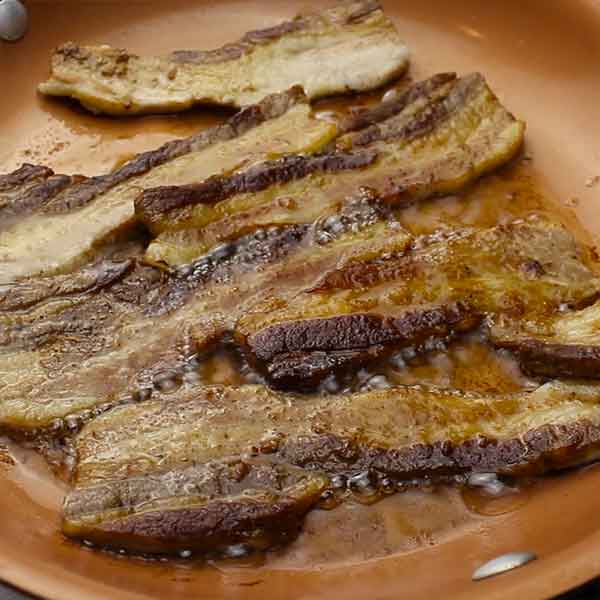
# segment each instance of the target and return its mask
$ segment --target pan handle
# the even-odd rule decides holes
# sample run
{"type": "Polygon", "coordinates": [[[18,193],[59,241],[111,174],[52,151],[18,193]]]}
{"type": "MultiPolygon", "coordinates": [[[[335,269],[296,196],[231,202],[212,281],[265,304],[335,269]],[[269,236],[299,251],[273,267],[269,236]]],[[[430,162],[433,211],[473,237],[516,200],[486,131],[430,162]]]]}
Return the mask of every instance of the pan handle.
{"type": "Polygon", "coordinates": [[[19,40],[24,36],[27,30],[29,21],[26,7],[18,0],[0,0],[0,39],[12,42],[19,40]]]}

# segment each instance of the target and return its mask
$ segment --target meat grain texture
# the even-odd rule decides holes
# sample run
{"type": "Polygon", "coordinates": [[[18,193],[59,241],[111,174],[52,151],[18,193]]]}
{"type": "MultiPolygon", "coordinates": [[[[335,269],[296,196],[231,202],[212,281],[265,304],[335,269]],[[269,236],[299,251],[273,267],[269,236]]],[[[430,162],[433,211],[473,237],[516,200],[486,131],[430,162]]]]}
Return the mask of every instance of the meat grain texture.
{"type": "Polygon", "coordinates": [[[404,207],[458,192],[518,155],[526,128],[500,102],[481,75],[444,73],[405,87],[397,97],[330,124],[314,117],[308,100],[333,93],[372,89],[405,72],[407,49],[377,3],[361,0],[252,33],[213,52],[184,51],[160,58],[139,57],[106,47],[62,46],[53,58],[51,79],[40,87],[44,93],[74,97],[93,111],[119,114],[174,111],[205,102],[246,107],[224,124],[136,157],[114,173],[88,178],[55,174],[44,166],[27,165],[0,179],[0,426],[3,433],[28,442],[71,440],[76,459],[64,508],[63,530],[67,536],[137,553],[222,552],[233,544],[261,550],[289,542],[299,533],[306,514],[332,496],[342,502],[363,486],[391,491],[422,482],[463,482],[471,473],[538,474],[596,459],[600,437],[597,331],[600,280],[586,247],[556,220],[534,215],[482,229],[463,227],[415,237],[401,227],[398,216],[404,207]],[[473,392],[429,386],[393,386],[386,390],[314,392],[322,383],[403,349],[418,354],[476,329],[497,346],[512,351],[531,374],[562,378],[510,393],[473,392]],[[211,356],[223,338],[232,343],[265,385],[204,385],[198,381],[198,360],[211,356]],[[106,239],[142,223],[151,239],[103,245],[106,239]]]}

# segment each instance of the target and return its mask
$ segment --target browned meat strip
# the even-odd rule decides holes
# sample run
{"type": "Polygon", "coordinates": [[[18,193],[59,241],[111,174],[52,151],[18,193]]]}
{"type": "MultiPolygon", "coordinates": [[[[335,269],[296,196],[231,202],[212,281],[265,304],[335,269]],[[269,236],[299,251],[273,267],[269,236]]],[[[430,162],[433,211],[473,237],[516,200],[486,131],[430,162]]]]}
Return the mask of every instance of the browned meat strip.
{"type": "Polygon", "coordinates": [[[79,176],[56,175],[50,168],[28,164],[23,164],[19,169],[7,175],[0,176],[0,231],[7,229],[16,222],[17,218],[21,218],[42,208],[52,201],[57,195],[66,190],[80,185],[87,178],[79,176]]]}
{"type": "Polygon", "coordinates": [[[290,156],[278,160],[262,162],[236,174],[214,177],[195,185],[147,190],[136,199],[136,214],[158,237],[149,247],[147,257],[154,262],[165,262],[172,265],[185,263],[191,254],[202,255],[215,245],[234,239],[257,228],[272,225],[306,224],[339,212],[340,206],[359,195],[367,194],[378,204],[399,206],[432,196],[461,190],[478,177],[511,159],[519,149],[523,138],[524,124],[516,120],[499,102],[480,74],[474,74],[458,79],[453,74],[442,74],[413,86],[395,101],[385,103],[342,125],[343,134],[337,141],[337,150],[318,156],[290,156]]]}
{"type": "MultiPolygon", "coordinates": [[[[188,374],[196,353],[207,351],[225,333],[232,330],[237,318],[276,290],[280,298],[317,282],[323,273],[353,261],[365,260],[384,253],[403,252],[411,238],[394,221],[386,222],[366,203],[342,214],[335,233],[319,222],[310,228],[297,226],[260,230],[224,247],[218,248],[205,257],[170,274],[137,262],[121,277],[98,289],[90,289],[80,293],[53,296],[25,307],[17,295],[8,301],[14,309],[0,312],[0,430],[16,437],[35,435],[41,431],[46,435],[57,436],[89,419],[97,412],[119,403],[147,397],[155,390],[161,389],[163,380],[181,382],[188,374]]],[[[68,279],[50,278],[23,283],[27,303],[39,299],[58,283],[64,285],[68,279]]],[[[74,281],[90,282],[85,271],[71,275],[74,281]]]]}
{"type": "Polygon", "coordinates": [[[156,150],[141,154],[112,173],[95,177],[54,175],[50,169],[25,165],[14,173],[0,178],[0,284],[35,275],[49,275],[67,271],[84,262],[96,245],[134,222],[134,199],[142,189],[171,184],[181,185],[203,180],[212,175],[232,172],[249,162],[296,152],[313,152],[328,144],[337,133],[334,125],[314,118],[303,91],[297,87],[283,93],[267,97],[260,102],[241,111],[226,122],[185,139],[171,141],[156,150]]]}
{"type": "Polygon", "coordinates": [[[23,164],[22,167],[10,174],[4,175],[0,175],[0,191],[6,192],[30,182],[45,178],[52,174],[51,170],[45,167],[28,164],[23,164]]]}
{"type": "Polygon", "coordinates": [[[352,264],[325,274],[317,284],[284,302],[271,300],[241,319],[236,329],[238,342],[245,345],[252,359],[277,386],[284,387],[311,387],[337,366],[341,366],[347,361],[335,359],[345,357],[353,366],[397,347],[421,346],[431,339],[441,339],[478,326],[484,317],[491,315],[525,319],[553,317],[564,303],[579,305],[595,298],[600,291],[599,280],[586,263],[585,251],[565,228],[543,220],[533,219],[481,231],[465,231],[415,242],[413,250],[398,258],[352,264]],[[334,353],[326,360],[324,353],[334,353]]]}
{"type": "Polygon", "coordinates": [[[250,464],[240,460],[217,464],[192,466],[177,473],[171,472],[154,475],[148,480],[123,481],[115,487],[110,484],[83,489],[80,494],[72,494],[65,505],[64,533],[74,537],[89,536],[97,544],[109,547],[128,548],[147,553],[174,553],[191,548],[205,553],[248,541],[255,548],[263,548],[288,542],[298,534],[305,514],[318,500],[328,482],[325,477],[284,465],[250,464]],[[146,501],[160,505],[164,500],[156,492],[156,488],[169,489],[178,509],[151,510],[141,515],[131,514],[136,503],[146,501]],[[115,493],[120,495],[129,506],[124,506],[123,517],[99,522],[97,513],[110,503],[115,493]],[[188,493],[194,498],[190,503],[185,497],[188,493]]]}
{"type": "Polygon", "coordinates": [[[163,399],[109,411],[85,427],[76,440],[78,459],[74,488],[65,500],[63,530],[69,536],[135,552],[173,553],[179,550],[222,551],[234,543],[260,549],[286,541],[299,530],[304,514],[322,498],[338,495],[340,501],[348,494],[384,485],[388,493],[415,479],[442,480],[481,471],[519,475],[539,473],[591,460],[597,456],[600,442],[600,392],[597,386],[551,382],[531,392],[489,396],[423,387],[401,387],[350,395],[310,397],[277,394],[261,386],[188,388],[163,399]]]}
{"type": "MultiPolygon", "coordinates": [[[[150,227],[166,213],[194,205],[210,205],[228,199],[237,194],[247,194],[263,191],[272,186],[283,184],[306,177],[311,174],[333,174],[362,168],[373,164],[377,157],[375,152],[354,153],[340,153],[309,157],[299,155],[284,157],[275,162],[259,165],[230,176],[218,176],[196,185],[163,187],[148,190],[137,198],[135,204],[136,210],[150,227]]],[[[179,218],[186,219],[182,214],[179,218]]]]}
{"type": "Polygon", "coordinates": [[[361,135],[348,138],[346,139],[354,145],[366,145],[366,138],[375,138],[368,141],[373,141],[378,136],[373,136],[373,131],[379,131],[378,123],[385,122],[398,115],[402,114],[406,117],[411,114],[424,108],[439,94],[440,99],[448,89],[448,85],[456,81],[456,73],[439,73],[430,78],[411,86],[397,98],[385,101],[374,107],[360,111],[346,118],[339,127],[343,133],[362,130],[361,135]],[[406,113],[406,109],[412,107],[413,111],[406,113]]]}
{"type": "Polygon", "coordinates": [[[37,279],[19,283],[0,285],[0,313],[7,311],[23,310],[51,298],[58,298],[97,291],[121,278],[132,266],[133,262],[129,260],[122,261],[105,261],[83,268],[79,271],[72,274],[37,279]]]}
{"type": "Polygon", "coordinates": [[[164,57],[141,57],[107,46],[79,46],[71,42],[58,48],[52,58],[52,71],[50,79],[39,86],[41,93],[75,98],[91,111],[118,115],[157,112],[173,112],[183,110],[195,104],[222,104],[240,107],[257,102],[266,95],[300,84],[311,99],[327,95],[374,89],[403,74],[408,64],[408,52],[392,23],[375,0],[355,0],[321,12],[299,16],[292,20],[266,29],[249,32],[239,41],[211,51],[178,51],[164,57]]]}
{"type": "Polygon", "coordinates": [[[490,329],[490,337],[497,347],[506,349],[516,354],[524,370],[531,374],[554,377],[600,378],[600,302],[579,311],[569,311],[550,319],[517,323],[495,322],[490,329]]]}
{"type": "Polygon", "coordinates": [[[270,382],[278,387],[286,389],[312,389],[330,374],[361,366],[398,348],[410,346],[420,347],[432,338],[442,340],[477,327],[481,319],[481,314],[462,302],[443,306],[406,312],[395,318],[369,314],[346,315],[324,319],[304,320],[272,326],[252,336],[250,343],[255,363],[266,366],[266,373],[270,382]]]}

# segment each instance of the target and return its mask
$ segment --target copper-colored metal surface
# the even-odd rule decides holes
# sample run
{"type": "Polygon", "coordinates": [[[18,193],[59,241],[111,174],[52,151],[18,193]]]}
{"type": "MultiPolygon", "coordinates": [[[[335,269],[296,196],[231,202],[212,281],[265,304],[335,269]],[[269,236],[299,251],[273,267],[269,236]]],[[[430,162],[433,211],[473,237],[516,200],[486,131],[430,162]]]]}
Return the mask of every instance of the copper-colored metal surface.
{"type": "MultiPolygon", "coordinates": [[[[323,546],[295,543],[286,554],[261,566],[252,562],[215,564],[146,562],[89,550],[65,540],[58,532],[62,488],[48,477],[40,458],[21,452],[18,467],[2,467],[0,505],[0,577],[39,596],[56,599],[159,599],[172,597],[245,599],[298,598],[424,598],[438,596],[458,598],[546,598],[600,574],[600,465],[548,478],[512,500],[503,499],[481,511],[488,517],[471,514],[455,491],[389,498],[374,507],[351,506],[310,515],[307,530],[324,530],[323,546]],[[519,570],[477,583],[470,581],[474,568],[497,555],[518,550],[533,551],[540,558],[519,570]],[[335,551],[336,542],[346,550],[342,561],[335,551]],[[405,533],[395,540],[386,530],[405,533]]],[[[532,168],[558,201],[573,208],[593,239],[600,233],[600,128],[600,0],[384,0],[385,8],[394,19],[413,53],[412,75],[416,77],[443,70],[482,71],[506,105],[528,122],[527,151],[533,158],[532,168]]],[[[37,97],[35,87],[46,75],[51,47],[71,38],[83,43],[107,43],[140,52],[159,53],[178,48],[207,48],[222,44],[249,29],[265,26],[303,9],[322,6],[317,0],[281,2],[267,0],[74,2],[30,2],[31,27],[26,39],[14,45],[0,44],[0,172],[6,172],[24,161],[45,163],[59,171],[95,174],[108,170],[133,153],[156,146],[172,137],[186,135],[223,117],[201,109],[179,116],[118,120],[94,117],[69,104],[37,97]]]]}

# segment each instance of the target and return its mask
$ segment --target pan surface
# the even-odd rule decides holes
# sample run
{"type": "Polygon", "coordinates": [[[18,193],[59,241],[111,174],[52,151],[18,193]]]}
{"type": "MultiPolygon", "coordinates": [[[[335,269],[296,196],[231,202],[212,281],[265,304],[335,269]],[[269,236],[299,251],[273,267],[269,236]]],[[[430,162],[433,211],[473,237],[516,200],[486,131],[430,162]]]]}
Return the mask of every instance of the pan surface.
{"type": "MultiPolygon", "coordinates": [[[[14,449],[15,466],[0,467],[0,578],[42,597],[55,599],[126,600],[176,597],[246,599],[289,598],[424,598],[438,596],[460,598],[547,598],[600,574],[600,465],[546,478],[514,497],[486,504],[465,500],[454,490],[391,497],[370,508],[351,504],[328,513],[318,511],[309,517],[304,534],[287,550],[259,565],[256,559],[213,563],[143,561],[97,552],[66,541],[59,534],[59,509],[63,492],[36,455],[14,449]],[[532,551],[539,559],[520,569],[482,582],[471,582],[473,570],[491,558],[510,551],[532,551]]],[[[505,104],[528,124],[526,153],[533,158],[530,169],[554,198],[573,209],[593,240],[600,234],[600,129],[600,0],[383,0],[412,52],[411,74],[416,78],[440,71],[482,71],[505,104]]],[[[136,152],[156,147],[170,138],[187,135],[224,117],[201,109],[178,116],[120,120],[93,117],[68,104],[37,97],[34,86],[47,75],[49,53],[55,45],[70,39],[83,43],[107,43],[141,53],[163,53],[174,49],[215,47],[251,29],[266,26],[307,8],[320,8],[323,4],[314,0],[280,2],[267,0],[175,1],[135,1],[125,2],[29,2],[32,23],[27,37],[16,45],[0,44],[0,172],[10,171],[24,161],[47,164],[59,172],[93,174],[107,171],[136,152]]]]}

